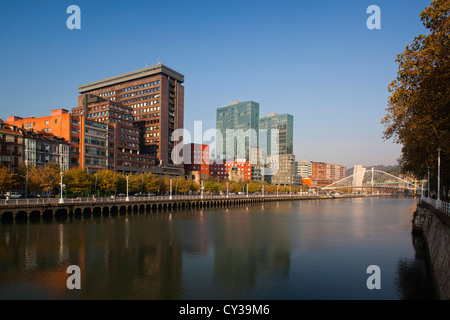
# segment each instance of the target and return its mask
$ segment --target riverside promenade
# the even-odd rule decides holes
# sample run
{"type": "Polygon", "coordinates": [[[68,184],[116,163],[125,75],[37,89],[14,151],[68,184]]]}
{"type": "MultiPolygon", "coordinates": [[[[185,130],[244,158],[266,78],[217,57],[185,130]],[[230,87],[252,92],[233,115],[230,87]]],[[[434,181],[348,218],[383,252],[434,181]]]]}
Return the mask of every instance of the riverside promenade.
{"type": "Polygon", "coordinates": [[[353,198],[368,197],[365,195],[343,195],[339,196],[321,195],[304,195],[284,194],[244,195],[188,195],[129,197],[119,197],[113,198],[107,197],[87,198],[89,197],[63,199],[63,203],[60,198],[36,199],[15,199],[7,201],[2,199],[0,202],[0,219],[52,218],[58,216],[71,216],[75,215],[86,217],[93,215],[108,215],[125,214],[163,210],[178,210],[196,208],[206,208],[238,206],[259,203],[281,201],[315,200],[341,198],[353,198]]]}

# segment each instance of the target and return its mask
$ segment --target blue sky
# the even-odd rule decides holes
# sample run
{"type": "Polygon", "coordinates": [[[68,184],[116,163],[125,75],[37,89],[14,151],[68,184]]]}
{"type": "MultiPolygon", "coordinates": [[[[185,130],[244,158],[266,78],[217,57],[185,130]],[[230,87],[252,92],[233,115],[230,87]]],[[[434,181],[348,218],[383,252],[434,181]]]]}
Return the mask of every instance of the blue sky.
{"type": "Polygon", "coordinates": [[[402,146],[382,140],[383,125],[379,122],[385,113],[388,95],[387,85],[396,77],[397,67],[395,59],[416,36],[426,32],[419,18],[420,12],[431,4],[431,0],[401,0],[253,1],[177,1],[73,1],[12,1],[2,4],[0,24],[0,85],[1,89],[0,118],[5,119],[8,115],[27,116],[42,116],[59,107],[71,109],[77,105],[77,86],[156,64],[158,60],[185,75],[185,127],[192,131],[194,121],[203,121],[203,129],[215,128],[215,109],[235,100],[260,102],[261,117],[271,112],[294,114],[294,152],[297,159],[353,165],[396,164],[402,146]],[[74,4],[81,8],[81,30],[70,30],[66,28],[67,7],[74,4]],[[381,30],[369,30],[366,25],[368,5],[378,5],[381,10],[381,30]]]}

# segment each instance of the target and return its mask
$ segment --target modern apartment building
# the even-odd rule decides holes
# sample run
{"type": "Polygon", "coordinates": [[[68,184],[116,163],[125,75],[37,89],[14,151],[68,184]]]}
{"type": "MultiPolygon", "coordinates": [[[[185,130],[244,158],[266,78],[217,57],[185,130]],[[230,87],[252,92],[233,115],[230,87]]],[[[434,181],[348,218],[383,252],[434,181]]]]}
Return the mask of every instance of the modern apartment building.
{"type": "Polygon", "coordinates": [[[266,149],[266,155],[285,154],[293,154],[293,136],[294,120],[292,115],[288,114],[269,113],[266,117],[260,118],[259,126],[260,132],[260,148],[266,149]],[[278,134],[278,139],[272,138],[273,133],[278,134]],[[279,146],[273,145],[273,139],[279,146]],[[276,132],[272,131],[276,129],[276,132]]]}
{"type": "Polygon", "coordinates": [[[320,162],[311,162],[311,187],[321,187],[326,186],[338,180],[345,178],[345,174],[346,168],[344,165],[332,164],[320,162]]]}
{"type": "Polygon", "coordinates": [[[293,154],[281,154],[275,155],[268,156],[269,167],[273,170],[272,174],[268,176],[265,176],[265,180],[273,184],[280,185],[288,186],[290,185],[299,184],[299,180],[296,178],[295,155],[293,154]]]}
{"type": "Polygon", "coordinates": [[[306,160],[298,160],[300,161],[296,161],[296,175],[302,178],[306,178],[311,177],[312,172],[311,171],[311,162],[310,162],[306,160]]]}
{"type": "Polygon", "coordinates": [[[217,156],[221,157],[227,161],[234,161],[245,158],[249,162],[250,154],[250,148],[258,148],[259,132],[259,104],[252,101],[240,102],[242,101],[233,101],[227,106],[217,108],[216,113],[216,128],[221,134],[222,139],[217,139],[217,156]]]}
{"type": "MultiPolygon", "coordinates": [[[[184,128],[184,76],[160,63],[158,65],[79,86],[78,108],[73,109],[73,115],[90,115],[96,119],[103,118],[108,110],[110,117],[113,110],[100,109],[94,110],[99,106],[88,102],[93,95],[130,108],[133,119],[127,119],[133,121],[139,129],[140,140],[139,145],[140,155],[145,154],[149,156],[153,156],[156,162],[164,165],[172,163],[171,155],[174,144],[171,138],[174,130],[184,128]]],[[[117,107],[118,104],[110,104],[117,107]]]]}

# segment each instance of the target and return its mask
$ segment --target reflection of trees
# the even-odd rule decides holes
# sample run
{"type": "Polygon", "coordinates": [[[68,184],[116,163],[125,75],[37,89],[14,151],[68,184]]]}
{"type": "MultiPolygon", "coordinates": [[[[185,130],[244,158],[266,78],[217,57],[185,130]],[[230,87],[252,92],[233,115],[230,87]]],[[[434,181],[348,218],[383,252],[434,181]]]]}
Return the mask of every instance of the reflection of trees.
{"type": "Polygon", "coordinates": [[[423,236],[413,235],[413,242],[416,253],[415,259],[405,259],[403,258],[399,260],[397,270],[397,286],[403,300],[422,300],[435,299],[436,297],[433,287],[429,269],[426,259],[426,243],[423,236]]]}

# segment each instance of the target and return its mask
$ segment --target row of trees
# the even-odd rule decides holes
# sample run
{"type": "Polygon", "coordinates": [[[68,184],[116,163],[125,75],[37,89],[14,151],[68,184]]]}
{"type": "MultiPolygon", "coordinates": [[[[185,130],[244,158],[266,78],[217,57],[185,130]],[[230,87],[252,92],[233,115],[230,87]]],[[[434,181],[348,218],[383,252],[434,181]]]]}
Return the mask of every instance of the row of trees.
{"type": "MultiPolygon", "coordinates": [[[[127,177],[129,194],[142,193],[164,194],[170,191],[172,185],[172,193],[177,194],[196,193],[201,190],[201,185],[194,181],[181,177],[171,178],[167,176],[159,177],[151,173],[132,174],[128,176],[105,169],[92,175],[80,168],[73,168],[63,173],[63,183],[65,187],[65,194],[84,196],[95,194],[101,196],[123,193],[127,191],[127,177]]],[[[38,192],[59,190],[61,178],[59,166],[54,163],[43,167],[37,168],[33,166],[27,167],[23,164],[14,173],[5,167],[0,168],[0,190],[4,191],[15,190],[25,192],[28,185],[28,192],[38,192]]],[[[243,181],[236,182],[215,178],[211,178],[203,182],[204,192],[209,193],[230,192],[230,193],[245,192],[253,193],[262,192],[263,183],[243,181]]],[[[272,185],[264,182],[264,192],[301,192],[301,187],[296,186],[289,187],[272,185]]]]}

